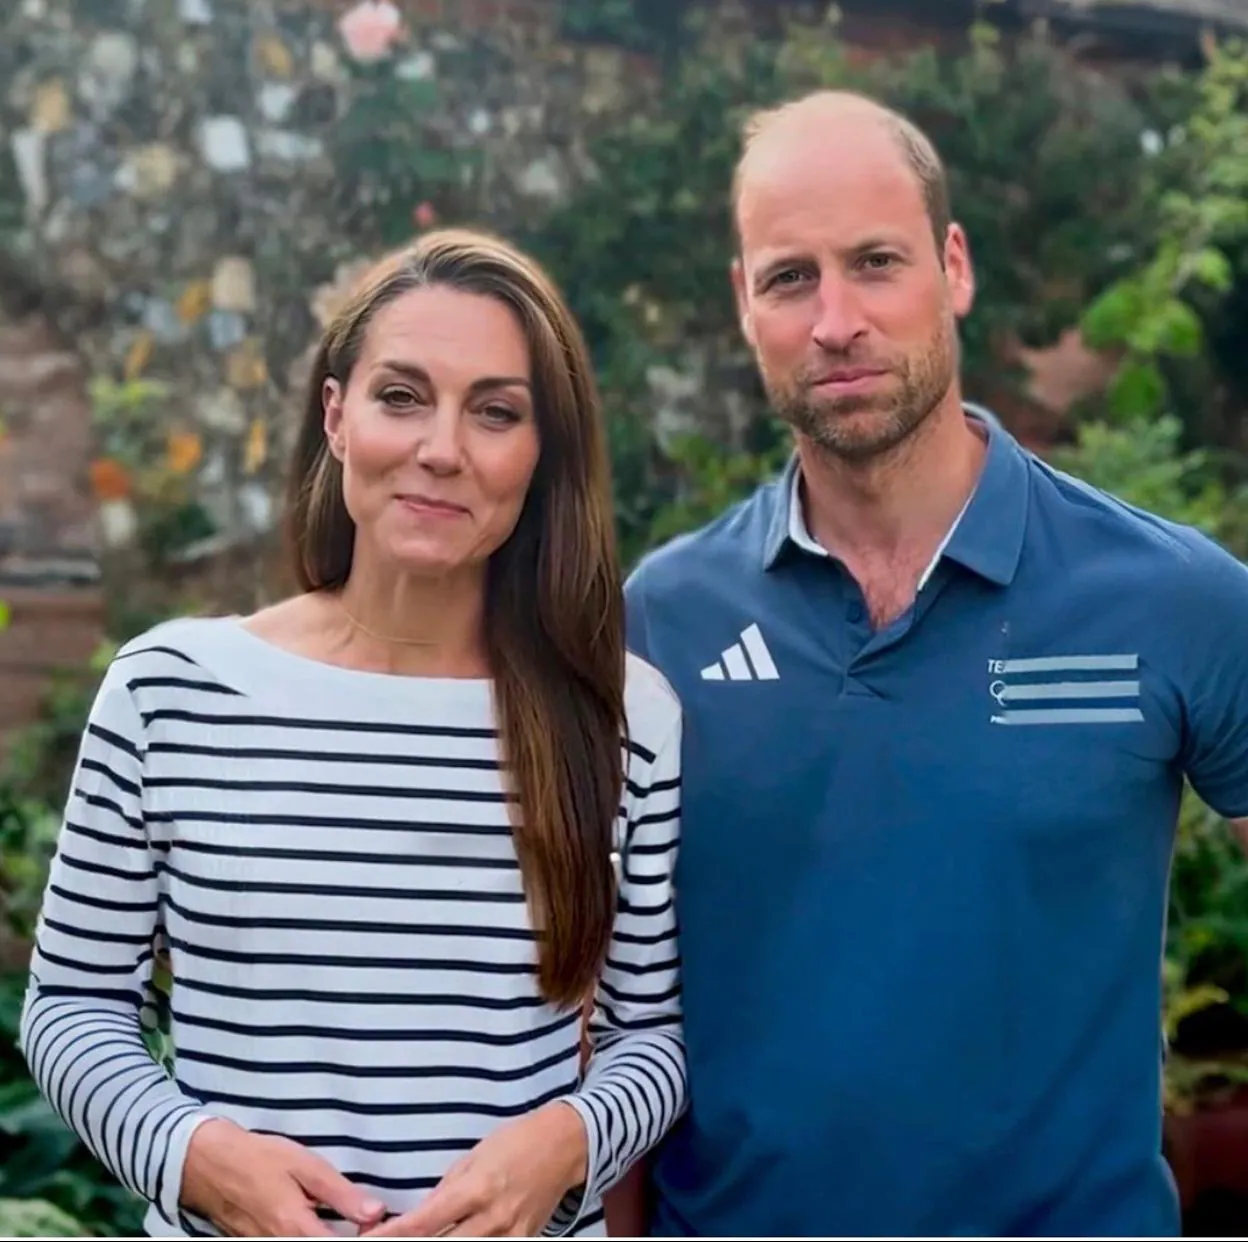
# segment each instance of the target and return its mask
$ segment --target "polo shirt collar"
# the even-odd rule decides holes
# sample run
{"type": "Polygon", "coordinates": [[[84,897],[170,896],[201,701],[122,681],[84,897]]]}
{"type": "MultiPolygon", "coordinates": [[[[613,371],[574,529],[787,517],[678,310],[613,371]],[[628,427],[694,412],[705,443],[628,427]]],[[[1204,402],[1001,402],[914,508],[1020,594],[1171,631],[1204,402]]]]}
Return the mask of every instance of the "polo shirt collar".
{"type": "MultiPolygon", "coordinates": [[[[982,425],[989,443],[986,458],[974,491],[936,556],[951,559],[987,580],[1006,586],[1014,577],[1022,551],[1028,504],[1028,473],[1023,449],[991,415],[982,416],[977,409],[967,408],[967,417],[976,418],[982,425]]],[[[786,550],[807,554],[826,555],[807,530],[798,500],[799,466],[796,454],[790,457],[773,495],[774,499],[766,533],[763,562],[765,570],[774,568],[786,550]]]]}

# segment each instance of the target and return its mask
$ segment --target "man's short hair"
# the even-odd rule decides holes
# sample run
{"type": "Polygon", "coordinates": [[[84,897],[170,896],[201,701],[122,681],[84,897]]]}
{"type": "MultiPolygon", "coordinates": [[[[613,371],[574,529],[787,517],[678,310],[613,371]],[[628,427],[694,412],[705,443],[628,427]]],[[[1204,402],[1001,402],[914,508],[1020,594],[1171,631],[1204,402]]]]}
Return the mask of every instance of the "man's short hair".
{"type": "Polygon", "coordinates": [[[730,206],[734,236],[740,250],[740,235],[737,210],[746,161],[753,144],[776,123],[796,110],[814,101],[839,102],[857,105],[876,113],[896,142],[918,182],[939,255],[943,256],[946,237],[952,218],[947,172],[934,144],[917,125],[899,112],[862,93],[824,89],[772,107],[755,110],[745,120],[741,128],[741,152],[733,173],[730,206]]]}

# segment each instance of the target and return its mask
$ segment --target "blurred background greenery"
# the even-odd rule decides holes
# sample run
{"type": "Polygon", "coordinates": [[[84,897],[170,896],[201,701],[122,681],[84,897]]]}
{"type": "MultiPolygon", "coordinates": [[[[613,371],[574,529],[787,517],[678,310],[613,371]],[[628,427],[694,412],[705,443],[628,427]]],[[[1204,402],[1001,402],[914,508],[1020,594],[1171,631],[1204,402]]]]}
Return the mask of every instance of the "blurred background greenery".
{"type": "MultiPolygon", "coordinates": [[[[729,247],[726,196],[742,112],[818,84],[862,87],[903,108],[931,133],[949,163],[956,213],[969,231],[981,293],[964,331],[966,388],[1054,464],[1151,510],[1199,526],[1248,559],[1248,50],[1231,40],[1203,39],[1199,58],[1146,65],[1115,85],[1043,29],[1002,33],[999,24],[973,20],[946,44],[859,57],[843,35],[838,15],[798,9],[783,19],[746,28],[644,0],[566,0],[561,37],[622,46],[654,75],[646,97],[587,141],[588,175],[545,208],[494,221],[544,260],[567,293],[591,340],[610,419],[619,533],[628,563],[663,540],[710,518],[776,470],[786,451],[784,435],[768,415],[736,324],[725,272],[729,247]],[[1098,357],[1101,380],[1046,422],[1034,400],[1033,357],[1075,337],[1098,357]]],[[[83,718],[99,673],[116,644],[161,616],[219,601],[210,588],[181,572],[187,550],[213,538],[214,521],[193,487],[198,441],[172,439],[160,415],[174,398],[169,383],[132,348],[122,357],[92,359],[93,481],[101,505],[125,499],[135,538],[101,555],[105,627],[94,660],[51,679],[38,712],[7,739],[0,779],[0,899],[3,903],[0,973],[0,1231],[17,1236],[136,1233],[138,1207],[104,1174],[37,1095],[13,1046],[28,943],[83,718]]],[[[1248,865],[1215,815],[1188,795],[1176,850],[1164,977],[1168,1037],[1167,1111],[1176,1118],[1224,1106],[1248,1080],[1248,865]]],[[[344,198],[333,206],[357,256],[402,240],[424,221],[455,216],[461,188],[484,174],[475,151],[432,142],[428,122],[440,103],[434,84],[392,72],[385,56],[350,64],[349,107],[338,119],[328,156],[344,198]]],[[[254,603],[276,592],[264,539],[246,547],[229,603],[254,603]]],[[[0,180],[0,254],[25,261],[12,178],[0,180]]],[[[273,419],[291,418],[292,403],[279,391],[273,419]]]]}

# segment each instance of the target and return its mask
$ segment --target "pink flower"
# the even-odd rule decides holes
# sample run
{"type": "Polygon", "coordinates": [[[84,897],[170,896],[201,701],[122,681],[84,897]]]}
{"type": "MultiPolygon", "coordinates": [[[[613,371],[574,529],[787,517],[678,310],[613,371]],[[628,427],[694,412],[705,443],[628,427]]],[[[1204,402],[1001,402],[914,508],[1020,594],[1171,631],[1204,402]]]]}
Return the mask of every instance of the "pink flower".
{"type": "Polygon", "coordinates": [[[430,203],[425,201],[417,205],[413,211],[413,219],[418,228],[425,229],[430,228],[437,220],[436,208],[430,203]]]}
{"type": "Polygon", "coordinates": [[[363,0],[339,19],[338,30],[349,53],[358,62],[373,62],[384,58],[402,35],[402,18],[399,9],[387,0],[363,0]]]}

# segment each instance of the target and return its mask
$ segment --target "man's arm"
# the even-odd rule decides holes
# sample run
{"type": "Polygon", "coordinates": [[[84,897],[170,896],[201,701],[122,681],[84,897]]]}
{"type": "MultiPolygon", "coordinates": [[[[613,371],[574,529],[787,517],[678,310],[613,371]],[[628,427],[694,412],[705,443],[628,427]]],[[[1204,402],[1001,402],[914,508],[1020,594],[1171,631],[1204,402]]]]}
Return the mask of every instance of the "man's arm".
{"type": "Polygon", "coordinates": [[[1197,535],[1175,596],[1183,602],[1182,658],[1177,677],[1183,699],[1185,739],[1181,754],[1182,767],[1199,798],[1229,822],[1242,847],[1248,851],[1248,568],[1211,541],[1197,535]]]}
{"type": "Polygon", "coordinates": [[[1248,818],[1238,818],[1231,821],[1231,824],[1242,848],[1248,853],[1248,818]]]}

